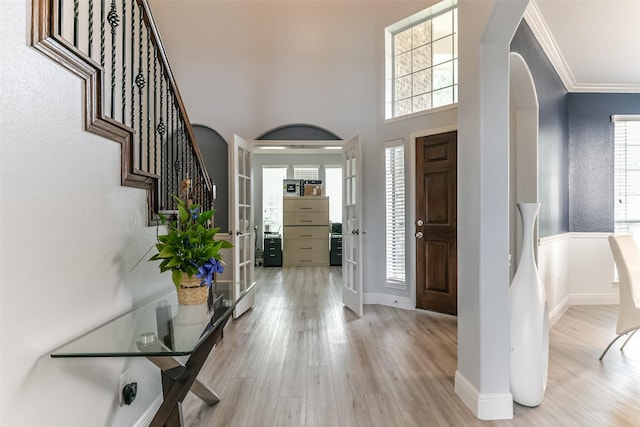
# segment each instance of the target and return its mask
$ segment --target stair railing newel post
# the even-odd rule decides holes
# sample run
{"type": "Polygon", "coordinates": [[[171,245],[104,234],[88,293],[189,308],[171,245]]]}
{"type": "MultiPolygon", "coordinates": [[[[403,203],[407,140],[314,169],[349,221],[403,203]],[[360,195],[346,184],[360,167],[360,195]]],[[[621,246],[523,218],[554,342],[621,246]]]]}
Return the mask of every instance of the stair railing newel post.
{"type": "Polygon", "coordinates": [[[523,241],[518,266],[510,287],[510,383],[513,400],[521,405],[533,407],[541,403],[546,389],[548,369],[549,339],[548,306],[545,289],[537,269],[534,253],[534,234],[536,218],[540,207],[540,203],[517,203],[522,220],[523,232],[523,241]]]}

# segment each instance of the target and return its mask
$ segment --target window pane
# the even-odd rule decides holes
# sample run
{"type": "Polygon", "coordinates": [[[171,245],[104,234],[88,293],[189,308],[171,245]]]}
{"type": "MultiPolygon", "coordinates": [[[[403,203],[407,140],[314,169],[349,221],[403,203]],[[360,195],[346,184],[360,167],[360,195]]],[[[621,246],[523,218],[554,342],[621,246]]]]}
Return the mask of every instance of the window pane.
{"type": "Polygon", "coordinates": [[[318,174],[319,166],[294,166],[294,179],[314,180],[318,180],[319,172],[318,174]]]}
{"type": "Polygon", "coordinates": [[[433,89],[436,90],[444,87],[453,85],[453,61],[452,61],[439,65],[433,68],[433,89]]]}
{"type": "Polygon", "coordinates": [[[329,198],[329,218],[332,223],[342,223],[342,167],[325,167],[325,193],[329,198]]]}
{"type": "Polygon", "coordinates": [[[424,45],[431,42],[431,21],[427,20],[413,27],[412,31],[413,43],[414,48],[424,45]]]}
{"type": "Polygon", "coordinates": [[[446,36],[454,32],[453,29],[453,11],[449,11],[436,17],[432,19],[432,39],[435,40],[446,36]]]}
{"type": "Polygon", "coordinates": [[[395,87],[396,99],[399,100],[403,99],[408,98],[412,95],[412,75],[407,75],[409,76],[402,77],[395,80],[395,87]]]}
{"type": "Polygon", "coordinates": [[[385,230],[386,252],[386,285],[396,287],[406,288],[405,271],[405,198],[404,169],[404,149],[403,144],[385,147],[385,230]]]}
{"type": "Polygon", "coordinates": [[[447,105],[453,103],[453,87],[446,88],[433,92],[433,96],[432,103],[433,103],[432,108],[435,108],[440,106],[447,105]]]}
{"type": "Polygon", "coordinates": [[[432,47],[433,57],[432,61],[434,65],[443,63],[444,62],[453,60],[453,36],[448,36],[433,43],[432,47]]]}
{"type": "Polygon", "coordinates": [[[283,193],[282,189],[283,181],[287,176],[287,167],[265,167],[262,169],[263,181],[262,189],[263,205],[263,227],[264,231],[278,232],[281,228],[282,224],[282,197],[283,193]]]}
{"type": "Polygon", "coordinates": [[[427,94],[420,95],[413,98],[413,108],[414,112],[423,111],[431,108],[431,93],[425,93],[427,94]]]}
{"type": "Polygon", "coordinates": [[[395,60],[395,77],[399,77],[410,74],[412,72],[411,53],[412,52],[408,52],[397,56],[395,60]]]}
{"type": "Polygon", "coordinates": [[[623,121],[615,120],[614,125],[614,207],[615,233],[622,234],[640,235],[640,121],[623,121]]]}
{"type": "Polygon", "coordinates": [[[411,49],[411,29],[406,30],[399,33],[394,36],[394,55],[398,55],[411,49]]]}
{"type": "Polygon", "coordinates": [[[411,99],[406,99],[394,103],[394,108],[395,116],[399,116],[408,114],[412,113],[412,103],[411,99]]]}
{"type": "Polygon", "coordinates": [[[431,91],[431,69],[427,69],[417,73],[415,73],[413,81],[413,94],[416,95],[423,94],[431,91]]]}
{"type": "Polygon", "coordinates": [[[413,51],[413,72],[419,71],[429,67],[431,64],[431,46],[430,44],[418,48],[413,51]]]}

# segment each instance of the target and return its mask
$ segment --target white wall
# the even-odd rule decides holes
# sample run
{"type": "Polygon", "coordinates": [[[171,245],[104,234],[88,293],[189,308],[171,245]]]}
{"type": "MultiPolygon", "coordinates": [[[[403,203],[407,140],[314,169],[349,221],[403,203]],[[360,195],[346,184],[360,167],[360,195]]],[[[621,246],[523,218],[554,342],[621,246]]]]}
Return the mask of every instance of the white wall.
{"type": "Polygon", "coordinates": [[[540,240],[538,264],[540,275],[545,285],[550,313],[550,322],[555,322],[570,305],[584,305],[619,304],[619,286],[613,282],[614,274],[614,262],[607,239],[610,233],[565,233],[560,235],[545,237],[540,240]]]}
{"type": "Polygon", "coordinates": [[[335,133],[345,140],[359,133],[363,144],[364,225],[367,230],[364,245],[364,274],[365,292],[373,294],[384,293],[410,298],[410,291],[401,291],[384,287],[384,235],[378,231],[384,229],[384,154],[384,142],[402,138],[408,143],[411,132],[453,125],[457,122],[457,109],[384,124],[384,27],[428,7],[437,1],[295,1],[201,1],[151,0],[151,6],[169,55],[174,73],[191,120],[212,127],[228,140],[236,133],[246,139],[255,138],[265,131],[287,124],[298,123],[314,124],[335,133]]]}
{"type": "Polygon", "coordinates": [[[28,45],[29,12],[27,0],[3,0],[0,16],[0,172],[0,377],[0,426],[132,426],[160,393],[160,372],[145,359],[52,359],[49,355],[53,349],[123,312],[148,297],[172,290],[170,278],[160,276],[157,266],[143,261],[133,272],[129,271],[154,242],[156,230],[147,226],[145,191],[122,187],[120,183],[120,145],[82,131],[82,81],[28,45]],[[118,377],[127,366],[139,386],[138,398],[130,407],[119,408],[117,401],[118,377]]]}
{"type": "Polygon", "coordinates": [[[458,319],[458,363],[455,390],[471,410],[481,419],[512,418],[512,400],[509,384],[509,333],[508,326],[509,246],[508,131],[509,69],[508,64],[509,44],[528,1],[486,1],[460,0],[459,7],[460,95],[458,109],[459,118],[458,139],[458,287],[459,294],[458,319]]]}

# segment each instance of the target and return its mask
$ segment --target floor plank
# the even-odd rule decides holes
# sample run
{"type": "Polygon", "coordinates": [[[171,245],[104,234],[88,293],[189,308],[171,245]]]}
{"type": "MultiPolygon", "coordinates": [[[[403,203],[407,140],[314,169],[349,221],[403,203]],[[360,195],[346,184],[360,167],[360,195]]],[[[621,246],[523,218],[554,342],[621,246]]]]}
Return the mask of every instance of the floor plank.
{"type": "Polygon", "coordinates": [[[210,408],[189,393],[183,406],[186,425],[190,427],[243,426],[349,427],[510,426],[527,427],[552,426],[603,426],[620,427],[640,425],[640,334],[621,352],[618,344],[611,349],[602,363],[597,358],[614,334],[617,306],[572,306],[553,327],[550,334],[549,378],[545,400],[535,409],[515,404],[513,420],[478,421],[453,392],[453,380],[457,364],[457,326],[455,317],[430,312],[406,310],[376,305],[365,305],[363,318],[358,318],[341,304],[341,271],[339,267],[323,268],[300,267],[295,268],[255,268],[259,284],[255,307],[227,326],[223,339],[203,367],[198,378],[220,395],[222,401],[210,408]]]}

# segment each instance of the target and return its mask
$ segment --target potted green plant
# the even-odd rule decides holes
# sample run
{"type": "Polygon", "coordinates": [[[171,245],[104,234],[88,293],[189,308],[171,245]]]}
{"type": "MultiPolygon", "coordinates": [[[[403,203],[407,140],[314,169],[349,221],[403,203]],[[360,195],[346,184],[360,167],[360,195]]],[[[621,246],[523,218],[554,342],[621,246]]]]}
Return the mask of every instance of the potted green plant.
{"type": "Polygon", "coordinates": [[[191,203],[189,199],[184,200],[174,195],[177,206],[177,215],[175,219],[169,219],[163,215],[159,215],[162,223],[168,226],[168,234],[158,235],[156,245],[157,253],[151,257],[149,261],[160,261],[160,272],[172,271],[172,280],[178,293],[179,302],[183,304],[190,304],[202,303],[206,301],[208,290],[213,280],[213,274],[223,272],[224,268],[220,249],[232,247],[231,243],[225,240],[215,240],[214,237],[220,228],[212,226],[212,219],[216,210],[202,210],[200,205],[191,203]]]}

